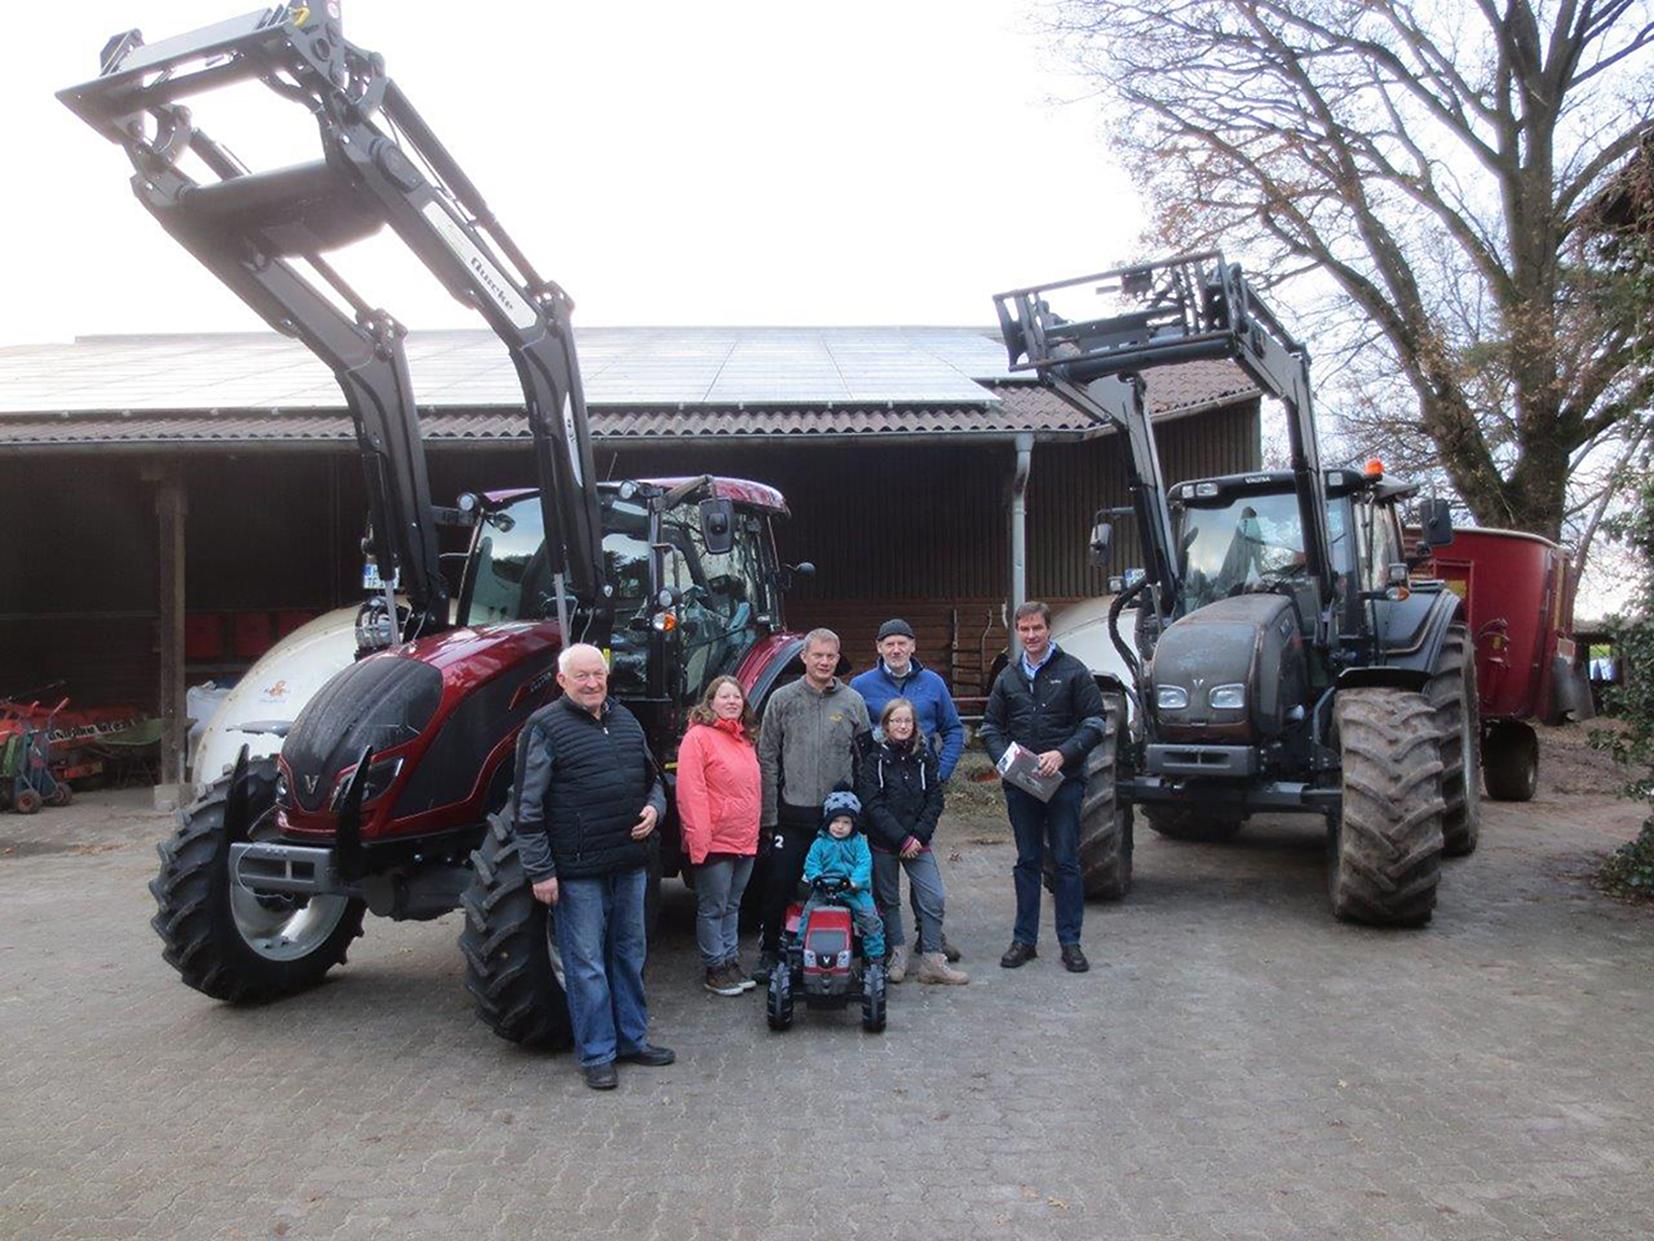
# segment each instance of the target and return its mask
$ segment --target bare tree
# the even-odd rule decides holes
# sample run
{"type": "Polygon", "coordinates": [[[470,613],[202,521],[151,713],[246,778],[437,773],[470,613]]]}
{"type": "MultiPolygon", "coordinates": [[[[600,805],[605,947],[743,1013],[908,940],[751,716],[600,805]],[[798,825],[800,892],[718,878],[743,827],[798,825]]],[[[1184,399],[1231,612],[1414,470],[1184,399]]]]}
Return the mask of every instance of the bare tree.
{"type": "Polygon", "coordinates": [[[1646,0],[1452,0],[1414,5],[1387,0],[1055,0],[1055,32],[1106,89],[1113,137],[1152,205],[1156,245],[1186,250],[1221,246],[1270,282],[1294,281],[1311,313],[1317,350],[1332,346],[1349,436],[1442,472],[1480,522],[1559,536],[1596,511],[1612,462],[1644,441],[1650,377],[1636,362],[1637,315],[1577,245],[1603,188],[1654,126],[1649,49],[1654,33],[1646,0]]]}

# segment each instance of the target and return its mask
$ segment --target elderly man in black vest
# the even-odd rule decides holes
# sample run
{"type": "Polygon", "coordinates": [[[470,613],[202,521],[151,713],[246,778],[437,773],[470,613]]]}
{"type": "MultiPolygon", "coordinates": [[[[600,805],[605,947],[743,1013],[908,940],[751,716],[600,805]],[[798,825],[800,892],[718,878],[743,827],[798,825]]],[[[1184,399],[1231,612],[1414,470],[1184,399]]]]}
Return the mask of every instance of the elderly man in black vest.
{"type": "Polygon", "coordinates": [[[672,1064],[675,1053],[647,1041],[647,1015],[642,976],[646,950],[645,897],[651,836],[666,810],[665,792],[636,717],[607,693],[608,667],[601,650],[579,643],[560,652],[557,677],[563,696],[532,714],[517,742],[515,825],[523,864],[536,898],[552,907],[576,1047],[588,1086],[611,1090],[617,1083],[616,1060],[654,1066],[672,1064]]]}

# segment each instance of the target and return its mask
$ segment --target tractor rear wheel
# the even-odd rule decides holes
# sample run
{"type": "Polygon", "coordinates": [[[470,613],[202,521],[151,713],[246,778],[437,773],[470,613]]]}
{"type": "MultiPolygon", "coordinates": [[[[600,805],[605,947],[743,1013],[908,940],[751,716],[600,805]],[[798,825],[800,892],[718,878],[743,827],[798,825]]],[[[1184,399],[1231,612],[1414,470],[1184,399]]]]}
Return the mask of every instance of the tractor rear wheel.
{"type": "Polygon", "coordinates": [[[563,1051],[572,1045],[573,1037],[551,909],[534,897],[507,813],[492,813],[481,845],[472,855],[473,878],[462,899],[466,920],[458,942],[465,960],[465,987],[473,998],[477,1015],[497,1036],[531,1048],[563,1051]]]}
{"type": "Polygon", "coordinates": [[[1440,749],[1434,712],[1424,695],[1390,688],[1358,688],[1339,692],[1334,705],[1335,730],[1341,759],[1342,811],[1329,827],[1329,892],[1333,911],[1339,919],[1376,925],[1417,926],[1429,921],[1435,905],[1443,847],[1440,749]]]}
{"type": "MultiPolygon", "coordinates": [[[[163,956],[188,985],[214,998],[239,1004],[266,1001],[314,986],[335,964],[344,964],[351,941],[362,933],[365,903],[342,895],[304,897],[258,895],[236,883],[230,871],[231,836],[225,817],[231,778],[228,774],[177,816],[178,829],[158,846],[161,869],[149,886],[159,908],[151,923],[164,942],[163,956]]],[[[266,833],[273,825],[276,766],[274,756],[250,761],[247,767],[250,839],[266,833]]]]}
{"type": "Polygon", "coordinates": [[[877,976],[869,977],[865,980],[862,1001],[862,1026],[865,1031],[871,1033],[881,1033],[885,1031],[887,1023],[887,996],[885,976],[881,970],[877,976]]]}
{"type": "Polygon", "coordinates": [[[1464,624],[1451,625],[1441,652],[1438,666],[1423,692],[1433,708],[1440,738],[1442,777],[1444,854],[1450,857],[1465,856],[1475,851],[1479,838],[1481,786],[1480,714],[1473,649],[1464,624]]]}
{"type": "Polygon", "coordinates": [[[1086,784],[1080,815],[1078,853],[1085,894],[1088,899],[1118,900],[1124,897],[1132,884],[1133,820],[1131,807],[1119,802],[1116,786],[1118,750],[1126,719],[1123,701],[1116,695],[1106,695],[1105,738],[1088,754],[1084,769],[1086,784]]]}
{"type": "Polygon", "coordinates": [[[1224,842],[1232,838],[1241,830],[1244,820],[1237,816],[1223,816],[1183,806],[1160,805],[1143,809],[1150,828],[1161,835],[1173,840],[1204,843],[1224,842]]]}
{"type": "Polygon", "coordinates": [[[1491,726],[1481,748],[1488,796],[1496,800],[1523,802],[1531,800],[1536,793],[1539,758],[1537,735],[1531,725],[1518,721],[1498,721],[1491,726]]]}

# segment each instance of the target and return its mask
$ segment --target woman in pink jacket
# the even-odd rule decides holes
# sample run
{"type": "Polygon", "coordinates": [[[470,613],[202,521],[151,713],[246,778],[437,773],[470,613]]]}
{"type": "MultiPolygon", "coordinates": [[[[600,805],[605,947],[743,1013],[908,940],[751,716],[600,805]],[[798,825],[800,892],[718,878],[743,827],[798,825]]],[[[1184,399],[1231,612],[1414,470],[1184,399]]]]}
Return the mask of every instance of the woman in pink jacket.
{"type": "Polygon", "coordinates": [[[705,987],[716,994],[734,996],[756,986],[739,962],[737,918],[742,895],[750,877],[756,853],[762,802],[755,722],[741,686],[733,677],[721,676],[713,680],[700,703],[690,713],[690,724],[678,752],[676,794],[683,846],[693,866],[697,905],[697,940],[705,972],[705,987]]]}

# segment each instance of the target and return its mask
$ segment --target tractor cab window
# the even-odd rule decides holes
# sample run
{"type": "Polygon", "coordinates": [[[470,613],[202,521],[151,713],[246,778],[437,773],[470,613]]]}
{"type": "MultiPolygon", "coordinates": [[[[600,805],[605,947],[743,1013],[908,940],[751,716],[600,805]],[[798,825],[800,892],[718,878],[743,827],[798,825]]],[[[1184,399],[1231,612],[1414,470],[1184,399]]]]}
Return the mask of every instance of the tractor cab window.
{"type": "Polygon", "coordinates": [[[474,626],[523,619],[539,619],[556,609],[543,550],[542,516],[537,498],[530,495],[497,511],[485,513],[477,529],[475,551],[469,571],[469,606],[464,621],[474,626]]]}
{"type": "Polygon", "coordinates": [[[1383,590],[1388,584],[1389,565],[1406,562],[1405,549],[1393,504],[1382,504],[1363,498],[1356,502],[1356,515],[1360,536],[1360,552],[1363,559],[1361,578],[1364,590],[1383,590]]]}
{"type": "MultiPolygon", "coordinates": [[[[1296,494],[1284,492],[1241,495],[1227,505],[1182,507],[1177,513],[1177,545],[1188,610],[1195,610],[1217,600],[1247,593],[1272,592],[1287,594],[1296,600],[1301,619],[1308,626],[1319,611],[1316,585],[1307,575],[1307,564],[1296,494]]],[[[1337,500],[1328,506],[1328,531],[1335,575],[1348,572],[1347,505],[1337,500]]]]}
{"type": "Polygon", "coordinates": [[[717,675],[732,674],[760,635],[755,618],[764,612],[766,578],[759,551],[763,544],[760,520],[747,513],[737,513],[737,536],[729,553],[709,554],[702,535],[698,505],[687,504],[665,515],[663,535],[680,552],[683,581],[668,582],[680,593],[679,628],[684,674],[679,697],[685,703],[698,700],[706,685],[717,675]]]}

